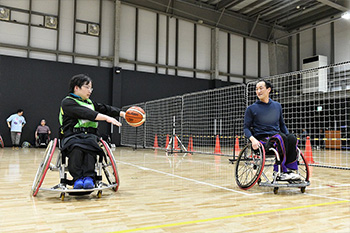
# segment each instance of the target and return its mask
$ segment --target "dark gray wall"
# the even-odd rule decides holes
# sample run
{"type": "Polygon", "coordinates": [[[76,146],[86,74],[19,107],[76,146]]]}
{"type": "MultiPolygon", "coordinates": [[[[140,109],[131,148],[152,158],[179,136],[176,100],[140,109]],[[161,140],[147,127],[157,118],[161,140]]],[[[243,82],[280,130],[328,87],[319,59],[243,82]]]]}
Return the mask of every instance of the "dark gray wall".
{"type": "MultiPolygon", "coordinates": [[[[224,82],[171,76],[123,70],[120,74],[116,74],[113,68],[107,68],[38,60],[7,56],[0,56],[0,133],[4,140],[6,146],[11,146],[10,133],[5,120],[19,108],[24,109],[24,113],[27,123],[23,130],[21,142],[26,141],[34,144],[34,132],[41,119],[45,118],[52,131],[52,136],[57,138],[59,125],[58,120],[58,115],[61,100],[65,97],[68,92],[68,84],[71,77],[76,74],[83,73],[87,74],[92,77],[94,91],[92,97],[94,101],[100,102],[120,107],[136,103],[178,95],[203,90],[229,85],[229,83],[224,82]]],[[[109,134],[110,126],[105,123],[100,123],[100,132],[103,134],[109,134]]],[[[114,133],[113,142],[119,145],[119,135],[114,133]]],[[[116,128],[113,132],[119,132],[116,128]]]]}

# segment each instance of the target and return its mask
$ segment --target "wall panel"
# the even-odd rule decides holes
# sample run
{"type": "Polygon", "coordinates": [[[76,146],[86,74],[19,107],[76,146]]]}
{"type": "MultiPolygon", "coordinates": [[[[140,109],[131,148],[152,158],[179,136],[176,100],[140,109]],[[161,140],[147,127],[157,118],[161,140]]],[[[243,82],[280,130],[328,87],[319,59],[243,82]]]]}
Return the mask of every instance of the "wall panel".
{"type": "Polygon", "coordinates": [[[300,69],[302,69],[302,63],[303,59],[308,57],[313,56],[313,44],[312,31],[310,30],[303,32],[300,33],[300,69]]]}
{"type": "Polygon", "coordinates": [[[99,7],[100,1],[98,0],[76,0],[77,2],[77,19],[82,20],[98,23],[99,23],[99,7]]]}
{"type": "Polygon", "coordinates": [[[335,22],[335,63],[343,62],[345,61],[349,61],[350,59],[350,22],[347,20],[339,20],[335,22]]]}
{"type": "Polygon", "coordinates": [[[3,5],[10,6],[12,7],[26,10],[29,9],[29,3],[31,3],[27,0],[1,0],[1,4],[3,5]]]}
{"type": "Polygon", "coordinates": [[[243,75],[243,38],[239,36],[230,34],[231,44],[231,51],[230,56],[231,54],[230,63],[230,72],[233,74],[243,75]]]}
{"type": "Polygon", "coordinates": [[[255,41],[250,39],[247,39],[246,42],[247,43],[246,48],[246,75],[249,76],[257,77],[258,75],[258,42],[255,41]]]}
{"type": "Polygon", "coordinates": [[[30,46],[37,48],[41,48],[53,50],[56,50],[57,32],[56,30],[41,28],[36,27],[32,27],[31,30],[31,37],[30,46]]]}
{"type": "MultiPolygon", "coordinates": [[[[169,52],[168,50],[169,58],[168,56],[169,65],[175,66],[175,62],[176,46],[176,19],[174,18],[169,18],[169,41],[168,39],[169,47],[169,52]]],[[[173,75],[175,75],[175,70],[173,69],[168,69],[168,74],[173,75]]]]}
{"type": "Polygon", "coordinates": [[[74,2],[72,1],[61,1],[61,10],[59,18],[59,50],[68,52],[72,52],[73,50],[73,45],[74,25],[74,2]]]}
{"type": "MultiPolygon", "coordinates": [[[[199,69],[206,70],[210,70],[211,62],[211,29],[207,27],[201,25],[197,25],[197,68],[199,69]]],[[[210,74],[201,73],[197,73],[197,78],[210,79],[210,74]]]]}
{"type": "Polygon", "coordinates": [[[57,15],[57,12],[58,0],[51,0],[47,1],[43,0],[36,0],[32,1],[32,10],[37,12],[41,12],[50,15],[57,15]]]}
{"type": "MultiPolygon", "coordinates": [[[[179,20],[179,37],[178,35],[179,41],[179,52],[178,54],[179,58],[178,62],[178,66],[183,67],[190,68],[194,68],[194,24],[183,20],[179,20]]],[[[182,71],[180,70],[178,74],[179,76],[192,77],[193,77],[193,72],[186,71],[182,71]]]]}
{"type": "Polygon", "coordinates": [[[28,26],[24,25],[15,24],[3,22],[0,21],[0,29],[1,33],[0,42],[3,43],[14,44],[23,46],[27,46],[28,30],[28,26]]]}
{"type": "Polygon", "coordinates": [[[261,55],[260,59],[261,63],[261,77],[266,77],[270,75],[269,66],[269,59],[268,44],[262,43],[261,44],[261,55]]]}
{"type": "Polygon", "coordinates": [[[91,55],[98,55],[98,37],[90,36],[79,34],[77,34],[76,37],[76,52],[79,53],[91,55]]]}
{"type": "MultiPolygon", "coordinates": [[[[159,15],[159,34],[158,41],[159,39],[158,52],[158,63],[164,65],[166,65],[167,43],[167,36],[166,32],[167,28],[167,16],[163,15],[159,15]]],[[[166,72],[166,69],[164,68],[158,68],[158,73],[163,74],[167,73],[166,72]]]]}
{"type": "MultiPolygon", "coordinates": [[[[156,15],[155,13],[143,10],[139,10],[138,33],[138,39],[137,44],[138,52],[137,50],[138,56],[138,61],[154,63],[156,62],[156,29],[157,31],[156,15]]],[[[138,71],[155,72],[155,68],[154,67],[138,65],[137,68],[138,71]]]]}
{"type": "Polygon", "coordinates": [[[120,47],[119,51],[120,53],[120,57],[123,58],[133,60],[135,59],[135,34],[136,12],[136,8],[124,5],[122,5],[121,9],[121,13],[120,34],[120,47]]]}
{"type": "Polygon", "coordinates": [[[330,24],[326,24],[326,25],[321,26],[316,29],[316,55],[320,55],[327,56],[328,60],[328,64],[330,64],[331,52],[331,28],[330,24]]]}
{"type": "Polygon", "coordinates": [[[103,12],[102,16],[101,29],[101,55],[104,56],[113,56],[114,54],[114,36],[115,38],[114,32],[115,34],[114,25],[114,15],[115,7],[113,1],[103,1],[102,8],[103,12]]]}
{"type": "MultiPolygon", "coordinates": [[[[219,47],[218,62],[219,72],[223,72],[227,73],[228,69],[228,56],[227,49],[228,51],[227,38],[227,33],[225,32],[220,31],[218,41],[219,39],[219,47]]],[[[227,76],[220,76],[219,74],[219,79],[223,81],[227,81],[227,76]]]]}

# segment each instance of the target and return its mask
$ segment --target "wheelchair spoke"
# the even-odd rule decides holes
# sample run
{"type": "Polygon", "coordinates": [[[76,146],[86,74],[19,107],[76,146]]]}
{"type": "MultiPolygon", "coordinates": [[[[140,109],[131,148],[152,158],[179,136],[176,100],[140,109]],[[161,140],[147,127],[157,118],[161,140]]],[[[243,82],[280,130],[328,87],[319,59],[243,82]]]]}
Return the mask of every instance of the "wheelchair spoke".
{"type": "Polygon", "coordinates": [[[264,164],[264,155],[260,148],[257,152],[252,150],[251,145],[252,144],[249,144],[244,147],[239,156],[237,160],[236,169],[236,176],[235,174],[237,184],[240,188],[244,189],[248,189],[252,187],[257,181],[260,178],[264,164]]]}

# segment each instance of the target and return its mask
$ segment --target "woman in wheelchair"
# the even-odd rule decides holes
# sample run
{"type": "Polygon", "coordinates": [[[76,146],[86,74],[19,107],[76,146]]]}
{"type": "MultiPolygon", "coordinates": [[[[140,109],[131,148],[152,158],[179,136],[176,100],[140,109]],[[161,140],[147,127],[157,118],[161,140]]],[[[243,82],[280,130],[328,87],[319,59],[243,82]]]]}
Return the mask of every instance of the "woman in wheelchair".
{"type": "Polygon", "coordinates": [[[98,125],[98,121],[104,121],[120,127],[121,123],[114,118],[117,117],[125,117],[125,113],[118,108],[89,100],[93,90],[92,85],[92,81],[90,77],[84,74],[80,74],[72,77],[69,84],[70,92],[62,101],[59,115],[60,127],[61,150],[63,155],[68,157],[68,168],[69,172],[73,178],[74,184],[74,189],[91,189],[95,187],[95,166],[97,154],[103,155],[104,152],[98,144],[99,140],[97,129],[98,125]]]}
{"type": "MultiPolygon", "coordinates": [[[[256,85],[256,94],[259,100],[258,100],[246,109],[244,119],[244,134],[251,141],[253,150],[257,150],[261,144],[266,148],[266,152],[271,146],[276,149],[281,157],[281,164],[282,172],[278,180],[297,180],[301,177],[295,172],[298,170],[297,159],[297,138],[292,134],[290,134],[285,124],[282,113],[282,108],[280,103],[269,98],[269,96],[273,88],[271,82],[264,80],[259,80],[256,85]]],[[[273,169],[277,172],[277,164],[273,169]]]]}
{"type": "Polygon", "coordinates": [[[50,129],[46,124],[46,123],[45,119],[42,119],[40,124],[37,128],[35,132],[36,146],[38,147],[44,145],[42,146],[47,146],[47,145],[49,141],[49,136],[51,133],[50,129]]]}

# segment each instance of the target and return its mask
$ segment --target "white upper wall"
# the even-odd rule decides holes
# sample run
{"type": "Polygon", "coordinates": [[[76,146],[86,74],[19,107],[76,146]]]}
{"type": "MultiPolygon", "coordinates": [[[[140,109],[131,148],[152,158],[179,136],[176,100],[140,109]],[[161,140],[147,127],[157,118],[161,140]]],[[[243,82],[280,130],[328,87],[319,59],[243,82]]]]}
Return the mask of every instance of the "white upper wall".
{"type": "MultiPolygon", "coordinates": [[[[316,55],[322,55],[327,56],[328,60],[328,66],[331,62],[332,46],[332,38],[331,29],[332,25],[331,23],[316,27],[316,38],[314,42],[313,37],[313,30],[309,30],[303,31],[299,34],[300,38],[300,54],[297,53],[297,35],[292,36],[291,49],[292,47],[292,67],[293,71],[299,70],[298,69],[297,59],[299,54],[300,62],[299,66],[302,70],[302,62],[304,58],[310,57],[316,55]],[[316,45],[316,53],[315,55],[313,49],[316,45]]],[[[334,22],[334,64],[350,60],[350,20],[339,19],[334,22]]]]}
{"type": "MultiPolygon", "coordinates": [[[[28,11],[20,12],[15,10],[11,11],[11,19],[24,24],[0,21],[0,28],[1,32],[0,43],[21,46],[17,49],[12,48],[0,47],[0,54],[64,62],[112,67],[113,61],[98,60],[102,57],[114,57],[114,16],[115,6],[113,1],[102,0],[102,13],[100,17],[100,1],[94,0],[77,0],[75,10],[73,0],[60,1],[60,7],[58,0],[32,0],[32,11],[40,13],[29,16],[29,0],[0,0],[1,5],[28,11]],[[43,27],[43,15],[58,16],[58,30],[43,27]],[[99,24],[100,28],[100,36],[92,36],[87,34],[87,23],[99,24]],[[32,50],[25,50],[28,45],[32,50]],[[60,52],[56,55],[56,50],[60,52]]],[[[143,9],[139,9],[122,3],[120,19],[120,45],[119,52],[122,68],[132,70],[206,79],[211,79],[212,28],[200,24],[170,17],[143,9]]],[[[269,75],[268,44],[260,42],[260,52],[258,42],[252,39],[246,39],[246,51],[243,51],[243,37],[219,30],[218,45],[218,62],[219,72],[230,75],[219,75],[219,80],[228,81],[243,82],[242,76],[246,74],[250,78],[269,75]],[[244,63],[246,68],[244,72],[244,63]]],[[[341,40],[346,41],[346,35],[341,40]]]]}

